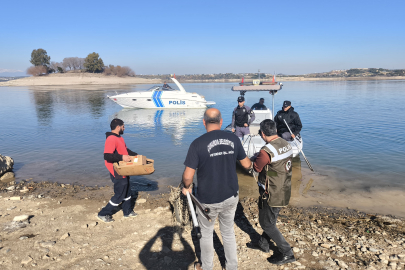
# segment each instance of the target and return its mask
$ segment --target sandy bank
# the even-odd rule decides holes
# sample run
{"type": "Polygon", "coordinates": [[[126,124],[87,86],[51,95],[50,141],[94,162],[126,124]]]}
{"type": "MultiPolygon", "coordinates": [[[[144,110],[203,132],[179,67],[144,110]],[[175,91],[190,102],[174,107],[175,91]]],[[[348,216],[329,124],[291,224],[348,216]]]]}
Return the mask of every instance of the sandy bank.
{"type": "MultiPolygon", "coordinates": [[[[38,268],[46,269],[192,269],[198,250],[198,243],[188,230],[181,233],[173,226],[172,217],[167,195],[152,198],[142,193],[138,196],[135,211],[139,213],[136,218],[124,219],[121,211],[114,215],[115,222],[106,224],[98,220],[95,215],[111,196],[112,187],[88,187],[48,183],[36,183],[23,182],[4,184],[0,188],[0,226],[0,269],[38,268]],[[28,220],[17,222],[12,219],[22,215],[28,215],[28,220]],[[19,191],[25,187],[29,190],[25,194],[19,191]]],[[[391,269],[403,269],[405,262],[405,220],[379,215],[370,215],[353,210],[344,210],[314,207],[302,208],[289,206],[282,211],[278,226],[293,248],[298,261],[285,267],[292,269],[384,269],[389,264],[391,269]]],[[[240,269],[287,269],[272,265],[267,261],[274,251],[268,254],[246,248],[246,243],[257,240],[262,231],[258,223],[257,199],[252,198],[241,198],[235,218],[235,231],[240,269]]],[[[218,225],[214,239],[215,251],[215,269],[220,269],[225,260],[218,225]]]]}
{"type": "Polygon", "coordinates": [[[120,85],[143,84],[152,84],[156,83],[159,84],[163,82],[160,79],[156,80],[140,78],[136,77],[128,77],[106,76],[102,74],[80,73],[67,73],[65,74],[51,74],[44,76],[32,77],[28,77],[9,81],[5,82],[0,82],[0,86],[56,86],[79,85],[120,85]]]}
{"type": "MultiPolygon", "coordinates": [[[[0,86],[56,86],[85,85],[121,85],[144,84],[160,84],[164,82],[159,79],[148,79],[136,77],[128,77],[106,76],[102,74],[82,73],[66,73],[62,74],[56,73],[58,74],[50,74],[45,76],[33,77],[28,77],[4,82],[0,82],[0,86]]],[[[376,80],[405,80],[405,76],[398,76],[396,77],[361,77],[339,78],[317,78],[295,77],[278,77],[277,81],[281,82],[290,81],[353,81],[376,80]]],[[[181,79],[181,83],[202,83],[239,82],[240,80],[233,79],[231,80],[191,80],[181,79]]]]}

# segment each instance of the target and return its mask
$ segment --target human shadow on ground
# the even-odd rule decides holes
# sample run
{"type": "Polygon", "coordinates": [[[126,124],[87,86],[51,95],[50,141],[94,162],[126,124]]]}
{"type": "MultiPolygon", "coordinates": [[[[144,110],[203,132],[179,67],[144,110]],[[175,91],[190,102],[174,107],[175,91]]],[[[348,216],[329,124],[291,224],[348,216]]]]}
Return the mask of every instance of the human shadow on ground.
{"type": "MultiPolygon", "coordinates": [[[[249,235],[251,244],[252,243],[256,243],[260,240],[261,236],[252,225],[246,216],[244,212],[244,208],[240,202],[238,202],[234,220],[236,225],[242,230],[249,235]]],[[[276,247],[271,239],[264,233],[263,235],[267,240],[269,243],[269,247],[273,252],[275,254],[279,252],[277,247],[276,247]]]]}
{"type": "Polygon", "coordinates": [[[155,191],[159,189],[157,181],[153,181],[143,176],[131,176],[130,181],[131,190],[142,191],[155,191]]]}
{"type": "Polygon", "coordinates": [[[260,238],[260,234],[255,230],[250,222],[246,216],[244,212],[244,208],[240,202],[238,202],[234,220],[236,225],[243,231],[250,236],[250,240],[254,242],[259,240],[260,238]]]}
{"type": "Polygon", "coordinates": [[[193,250],[189,243],[181,236],[181,229],[176,226],[168,226],[159,230],[143,247],[139,254],[139,258],[143,265],[147,269],[188,269],[190,265],[192,265],[195,260],[195,255],[193,250]]]}
{"type": "MultiPolygon", "coordinates": [[[[252,242],[256,242],[260,239],[260,235],[253,227],[245,215],[243,206],[239,201],[236,209],[234,221],[237,226],[246,233],[248,234],[252,242]]],[[[222,267],[225,268],[225,263],[226,261],[224,249],[223,245],[218,235],[214,229],[213,236],[213,241],[215,253],[217,254],[219,260],[222,267]]],[[[197,259],[201,263],[201,251],[200,247],[199,240],[192,231],[191,235],[197,259]]]]}
{"type": "MultiPolygon", "coordinates": [[[[225,257],[224,248],[222,243],[215,230],[214,229],[213,236],[213,241],[215,253],[216,253],[219,259],[222,268],[225,268],[225,261],[226,261],[225,257]]],[[[199,240],[196,235],[192,232],[191,235],[194,247],[196,257],[197,257],[198,262],[202,263],[201,262],[201,250],[199,240]]]]}

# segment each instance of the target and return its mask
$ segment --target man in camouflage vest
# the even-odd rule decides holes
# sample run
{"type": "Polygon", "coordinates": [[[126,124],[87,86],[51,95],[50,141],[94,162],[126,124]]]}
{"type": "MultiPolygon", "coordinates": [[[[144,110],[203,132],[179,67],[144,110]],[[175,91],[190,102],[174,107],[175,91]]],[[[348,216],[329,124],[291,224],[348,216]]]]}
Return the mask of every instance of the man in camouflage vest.
{"type": "Polygon", "coordinates": [[[254,162],[254,168],[255,172],[259,173],[258,179],[259,191],[260,195],[259,200],[259,223],[264,231],[258,243],[247,243],[248,248],[258,249],[264,252],[268,253],[270,249],[270,238],[276,243],[281,254],[277,254],[269,259],[270,262],[279,265],[296,261],[292,249],[276,226],[277,217],[282,207],[286,207],[289,203],[291,192],[292,160],[292,148],[288,142],[278,136],[275,122],[269,119],[260,122],[260,128],[259,133],[266,144],[262,148],[254,162]]]}

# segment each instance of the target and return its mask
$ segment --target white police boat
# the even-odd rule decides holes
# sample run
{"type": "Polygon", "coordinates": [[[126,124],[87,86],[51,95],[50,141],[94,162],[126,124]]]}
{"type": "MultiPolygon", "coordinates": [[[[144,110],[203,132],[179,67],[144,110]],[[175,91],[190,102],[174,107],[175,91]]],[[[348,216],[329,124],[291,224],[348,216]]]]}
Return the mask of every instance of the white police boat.
{"type": "MultiPolygon", "coordinates": [[[[257,154],[265,144],[258,132],[260,128],[260,124],[263,120],[268,119],[274,120],[274,96],[277,92],[281,90],[283,85],[282,83],[262,84],[256,80],[255,83],[257,84],[249,84],[249,85],[242,83],[238,86],[233,86],[231,91],[239,91],[241,96],[244,96],[246,92],[263,91],[269,92],[272,96],[272,110],[268,109],[264,110],[253,110],[255,115],[255,119],[249,127],[250,131],[250,135],[244,137],[244,139],[242,143],[247,156],[250,158],[257,154]]],[[[299,154],[303,147],[303,142],[301,137],[296,136],[296,140],[291,141],[287,142],[291,145],[293,152],[293,157],[295,157],[299,154]]],[[[225,128],[226,131],[232,131],[230,125],[225,128]]]]}
{"type": "Polygon", "coordinates": [[[107,97],[121,106],[125,108],[175,108],[179,109],[192,108],[204,108],[210,105],[214,105],[215,102],[205,100],[204,96],[194,93],[186,92],[182,85],[174,78],[171,78],[178,88],[179,90],[161,87],[163,86],[154,86],[145,91],[130,92],[107,97]]]}

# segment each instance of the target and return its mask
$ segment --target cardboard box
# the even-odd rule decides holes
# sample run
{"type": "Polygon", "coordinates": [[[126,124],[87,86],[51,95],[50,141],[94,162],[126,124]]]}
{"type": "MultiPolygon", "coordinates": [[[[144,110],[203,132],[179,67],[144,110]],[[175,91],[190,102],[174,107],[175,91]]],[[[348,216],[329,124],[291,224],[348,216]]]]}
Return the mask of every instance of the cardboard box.
{"type": "Polygon", "coordinates": [[[154,171],[154,160],[146,158],[146,156],[138,155],[133,158],[131,162],[127,162],[121,161],[118,163],[114,163],[114,169],[119,175],[126,176],[145,175],[152,174],[154,171]]]}
{"type": "Polygon", "coordinates": [[[138,155],[136,156],[134,156],[131,161],[131,162],[130,162],[126,164],[129,165],[132,161],[134,164],[135,165],[143,165],[147,164],[146,157],[147,156],[138,155]]]}

